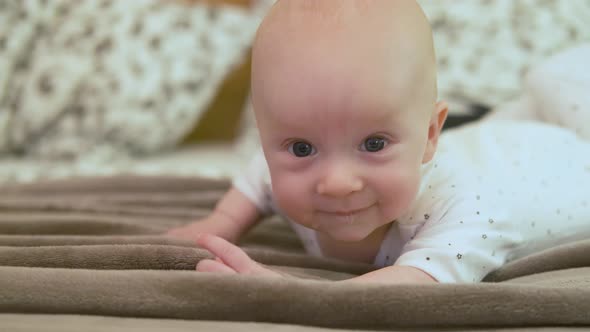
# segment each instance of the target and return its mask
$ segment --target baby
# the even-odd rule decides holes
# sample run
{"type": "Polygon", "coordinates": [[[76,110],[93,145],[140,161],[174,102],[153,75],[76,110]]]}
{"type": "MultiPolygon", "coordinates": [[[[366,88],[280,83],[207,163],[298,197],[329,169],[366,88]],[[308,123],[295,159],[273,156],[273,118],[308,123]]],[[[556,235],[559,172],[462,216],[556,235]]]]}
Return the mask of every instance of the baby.
{"type": "Polygon", "coordinates": [[[447,103],[437,100],[435,55],[430,27],[418,4],[412,0],[282,0],[275,5],[260,26],[253,48],[252,79],[252,100],[263,149],[206,219],[169,231],[170,235],[193,239],[218,258],[199,262],[197,271],[282,276],[249,258],[234,242],[257,222],[262,214],[273,212],[281,214],[292,224],[310,254],[375,264],[380,269],[346,281],[399,283],[478,282],[488,273],[511,260],[562,242],[590,236],[590,208],[586,200],[590,190],[590,145],[566,130],[535,122],[485,122],[450,131],[439,137],[447,115],[447,103]]]}

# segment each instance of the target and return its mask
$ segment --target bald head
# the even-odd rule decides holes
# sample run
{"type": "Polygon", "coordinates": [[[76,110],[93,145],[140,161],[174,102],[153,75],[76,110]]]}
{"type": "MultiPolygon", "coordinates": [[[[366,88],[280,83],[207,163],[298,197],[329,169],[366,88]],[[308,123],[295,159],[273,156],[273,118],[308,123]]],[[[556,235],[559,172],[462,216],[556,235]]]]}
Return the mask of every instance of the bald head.
{"type": "Polygon", "coordinates": [[[322,92],[349,95],[356,88],[344,82],[356,82],[358,86],[362,85],[371,87],[378,86],[384,89],[374,92],[395,95],[399,102],[412,102],[418,99],[434,104],[436,100],[436,75],[435,60],[431,29],[426,18],[418,4],[413,0],[279,0],[273,7],[259,28],[253,50],[253,85],[255,106],[258,92],[263,93],[267,88],[285,85],[284,88],[303,87],[313,80],[328,90],[322,92]]]}
{"type": "Polygon", "coordinates": [[[311,28],[321,26],[336,28],[340,25],[343,26],[358,23],[368,26],[381,26],[381,30],[393,27],[398,23],[407,24],[415,24],[426,30],[425,32],[430,32],[428,23],[419,5],[413,0],[299,0],[295,1],[287,0],[279,0],[272,8],[261,26],[261,32],[278,24],[285,28],[311,28]]]}

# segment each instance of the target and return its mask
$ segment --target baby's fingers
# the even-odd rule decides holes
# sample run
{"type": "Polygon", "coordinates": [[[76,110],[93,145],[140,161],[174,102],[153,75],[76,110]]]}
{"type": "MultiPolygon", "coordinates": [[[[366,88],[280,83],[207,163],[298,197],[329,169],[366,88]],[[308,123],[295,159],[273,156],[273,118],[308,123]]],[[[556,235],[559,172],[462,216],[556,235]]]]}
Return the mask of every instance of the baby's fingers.
{"type": "Polygon", "coordinates": [[[201,247],[209,251],[228,267],[239,273],[246,273],[255,272],[259,266],[256,262],[251,259],[241,248],[217,236],[206,234],[201,234],[197,239],[197,244],[201,247]]]}
{"type": "Polygon", "coordinates": [[[201,272],[223,273],[234,274],[237,272],[235,271],[223,263],[215,260],[205,259],[204,259],[200,261],[199,262],[196,267],[196,271],[201,272]]]}

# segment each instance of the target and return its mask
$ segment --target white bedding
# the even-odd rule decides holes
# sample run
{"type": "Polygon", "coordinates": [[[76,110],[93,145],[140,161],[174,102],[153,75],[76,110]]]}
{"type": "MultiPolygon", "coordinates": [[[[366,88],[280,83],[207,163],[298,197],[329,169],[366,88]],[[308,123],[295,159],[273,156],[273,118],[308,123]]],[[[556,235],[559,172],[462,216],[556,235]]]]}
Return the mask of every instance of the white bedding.
{"type": "Polygon", "coordinates": [[[74,161],[40,161],[32,159],[6,158],[0,160],[0,184],[4,183],[29,182],[41,179],[56,179],[74,176],[87,176],[117,174],[162,175],[173,175],[202,176],[212,178],[229,178],[238,171],[248,158],[249,152],[231,144],[201,144],[146,157],[136,158],[113,155],[109,157],[103,156],[74,161]]]}

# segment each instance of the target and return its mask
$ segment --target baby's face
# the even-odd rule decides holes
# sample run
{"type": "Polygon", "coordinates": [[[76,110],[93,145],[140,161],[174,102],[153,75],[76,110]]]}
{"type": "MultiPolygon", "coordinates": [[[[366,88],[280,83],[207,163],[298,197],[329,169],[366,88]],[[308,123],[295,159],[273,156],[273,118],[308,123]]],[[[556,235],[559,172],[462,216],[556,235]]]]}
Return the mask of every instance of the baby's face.
{"type": "Polygon", "coordinates": [[[407,99],[394,80],[385,79],[369,66],[361,66],[354,70],[350,64],[319,63],[315,66],[309,62],[298,64],[294,62],[287,67],[273,66],[264,77],[264,83],[255,90],[256,112],[262,144],[271,174],[273,194],[277,204],[290,219],[307,227],[315,229],[341,241],[358,241],[365,238],[381,226],[390,223],[407,211],[417,193],[420,180],[420,167],[423,161],[428,134],[428,119],[424,115],[430,104],[407,99]]]}
{"type": "Polygon", "coordinates": [[[431,137],[437,137],[438,132],[432,130],[431,116],[435,110],[435,79],[432,43],[427,23],[415,2],[390,0],[338,2],[302,1],[280,1],[263,24],[254,47],[252,79],[252,96],[263,149],[269,166],[274,197],[278,206],[291,220],[342,241],[361,241],[381,227],[394,221],[409,209],[417,193],[420,181],[420,166],[432,156],[431,137]]]}

